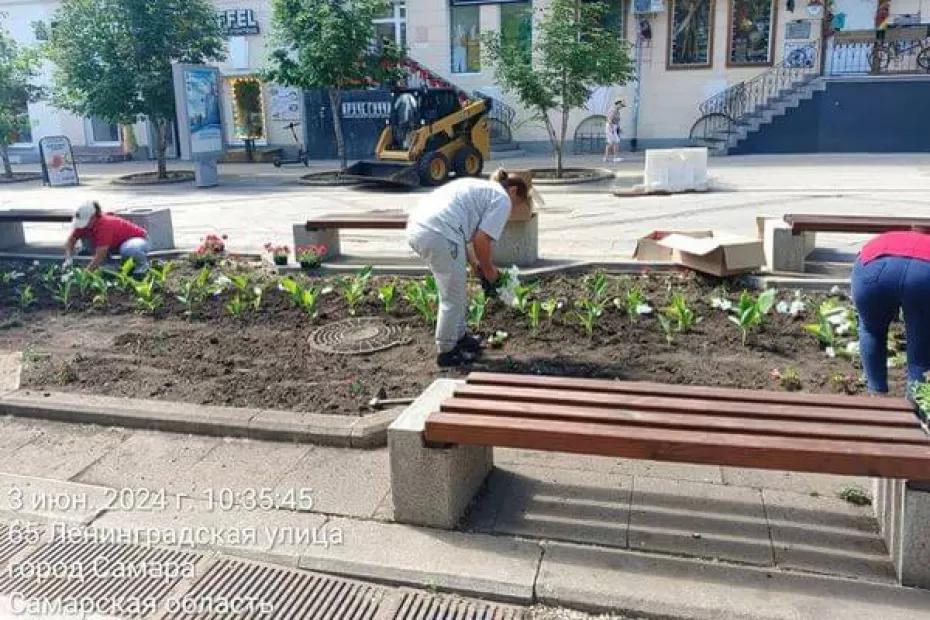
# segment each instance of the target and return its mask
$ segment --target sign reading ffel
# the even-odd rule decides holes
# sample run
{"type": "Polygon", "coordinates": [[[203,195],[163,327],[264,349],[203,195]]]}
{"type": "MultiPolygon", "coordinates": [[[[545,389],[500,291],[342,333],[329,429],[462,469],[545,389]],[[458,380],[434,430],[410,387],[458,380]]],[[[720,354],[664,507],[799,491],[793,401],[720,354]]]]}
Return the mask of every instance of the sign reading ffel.
{"type": "Polygon", "coordinates": [[[233,36],[256,35],[260,33],[259,25],[255,18],[254,11],[250,9],[231,9],[218,12],[217,17],[221,28],[226,36],[233,36]]]}

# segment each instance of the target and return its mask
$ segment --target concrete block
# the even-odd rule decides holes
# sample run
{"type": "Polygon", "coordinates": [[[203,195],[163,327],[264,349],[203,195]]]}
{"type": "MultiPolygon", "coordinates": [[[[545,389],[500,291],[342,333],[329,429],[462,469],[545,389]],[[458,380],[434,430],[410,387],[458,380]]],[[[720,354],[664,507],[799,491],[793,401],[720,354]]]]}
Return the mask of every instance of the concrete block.
{"type": "Polygon", "coordinates": [[[339,257],[341,253],[340,235],[338,229],[325,229],[307,230],[305,224],[293,224],[294,249],[306,245],[325,245],[328,250],[323,260],[330,260],[339,257]]]}
{"type": "Polygon", "coordinates": [[[25,238],[22,222],[4,222],[0,224],[0,249],[11,249],[20,247],[25,244],[25,238]]]}
{"type": "Polygon", "coordinates": [[[121,217],[133,222],[147,231],[152,251],[169,250],[175,248],[173,229],[170,209],[155,209],[139,208],[137,209],[127,209],[115,212],[121,217]]]}
{"type": "Polygon", "coordinates": [[[909,481],[901,485],[902,495],[902,526],[900,540],[900,554],[897,565],[901,585],[930,589],[930,528],[930,484],[909,481]]]}
{"type": "Polygon", "coordinates": [[[427,417],[438,410],[440,402],[450,396],[459,382],[439,378],[415,402],[408,407],[388,429],[388,445],[390,454],[391,484],[395,520],[399,522],[448,529],[455,527],[493,467],[493,453],[491,447],[456,445],[436,448],[425,444],[423,436],[427,417]]]}
{"type": "Polygon", "coordinates": [[[13,353],[0,354],[0,395],[18,390],[20,386],[22,361],[22,357],[20,352],[11,352],[13,353]]]}
{"type": "Polygon", "coordinates": [[[537,262],[539,254],[539,248],[538,213],[533,213],[530,220],[524,221],[509,221],[500,239],[494,244],[493,253],[494,262],[498,265],[505,266],[516,265],[522,267],[530,266],[537,262]]]}
{"type": "Polygon", "coordinates": [[[792,234],[790,226],[780,219],[760,216],[757,220],[763,243],[764,252],[766,259],[766,267],[769,271],[786,272],[803,272],[805,267],[805,259],[815,247],[816,233],[812,232],[805,232],[798,235],[792,234]]]}

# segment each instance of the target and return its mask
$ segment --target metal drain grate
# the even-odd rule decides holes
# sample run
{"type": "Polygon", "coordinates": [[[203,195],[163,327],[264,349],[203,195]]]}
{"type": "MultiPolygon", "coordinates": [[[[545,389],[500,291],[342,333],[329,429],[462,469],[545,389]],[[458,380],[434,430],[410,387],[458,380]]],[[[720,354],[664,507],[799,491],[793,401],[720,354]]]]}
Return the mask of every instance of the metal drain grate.
{"type": "Polygon", "coordinates": [[[27,542],[19,540],[15,533],[11,531],[10,527],[5,525],[0,525],[0,566],[4,565],[18,553],[28,546],[27,542]]]}
{"type": "Polygon", "coordinates": [[[354,318],[326,325],[314,331],[308,340],[311,347],[322,352],[349,355],[362,355],[384,350],[392,347],[409,343],[411,339],[408,326],[401,324],[387,324],[377,318],[354,318]]]}
{"type": "Polygon", "coordinates": [[[527,615],[525,610],[504,605],[500,605],[448,596],[440,596],[412,591],[405,594],[392,620],[523,620],[527,615]]]}
{"type": "Polygon", "coordinates": [[[0,572],[0,594],[9,595],[16,594],[27,600],[52,601],[93,601],[95,614],[123,617],[140,617],[154,611],[168,593],[184,576],[193,575],[195,566],[202,557],[199,553],[160,548],[113,544],[105,544],[89,541],[76,543],[61,541],[43,544],[33,553],[0,572]]]}
{"type": "Polygon", "coordinates": [[[243,609],[248,608],[257,618],[331,620],[373,620],[389,590],[385,588],[297,570],[225,558],[221,558],[181,597],[170,606],[175,610],[164,615],[164,620],[204,620],[230,617],[228,613],[219,613],[211,603],[217,601],[236,601],[243,609]]]}

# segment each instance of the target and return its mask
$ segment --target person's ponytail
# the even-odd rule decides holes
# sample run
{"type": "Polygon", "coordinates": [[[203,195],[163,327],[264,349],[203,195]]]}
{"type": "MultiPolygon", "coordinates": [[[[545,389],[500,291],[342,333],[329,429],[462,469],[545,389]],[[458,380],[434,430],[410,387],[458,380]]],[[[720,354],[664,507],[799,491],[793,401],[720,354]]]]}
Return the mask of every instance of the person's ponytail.
{"type": "Polygon", "coordinates": [[[513,187],[517,187],[517,195],[522,199],[526,199],[529,192],[528,186],[525,180],[521,176],[509,174],[504,168],[499,168],[490,175],[491,181],[499,183],[506,189],[513,187]]]}

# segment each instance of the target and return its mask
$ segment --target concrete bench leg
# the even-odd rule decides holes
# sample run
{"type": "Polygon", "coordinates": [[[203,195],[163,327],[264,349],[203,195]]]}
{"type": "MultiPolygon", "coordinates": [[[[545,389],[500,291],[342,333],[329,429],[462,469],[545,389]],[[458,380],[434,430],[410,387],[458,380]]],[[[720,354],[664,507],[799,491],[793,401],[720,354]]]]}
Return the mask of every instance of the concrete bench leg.
{"type": "Polygon", "coordinates": [[[766,266],[769,271],[803,273],[805,269],[805,258],[815,249],[816,233],[812,232],[806,232],[796,235],[792,234],[791,227],[780,219],[767,217],[763,217],[758,219],[758,225],[763,242],[764,252],[766,259],[766,266]]]}
{"type": "Polygon", "coordinates": [[[116,214],[134,223],[147,231],[152,251],[170,250],[175,248],[171,213],[169,209],[128,209],[115,212],[116,214]]]}
{"type": "Polygon", "coordinates": [[[293,224],[294,247],[295,251],[297,247],[308,245],[325,245],[328,250],[323,260],[329,260],[339,257],[341,253],[339,230],[334,228],[330,229],[324,229],[306,230],[305,224],[293,224]]]}
{"type": "Polygon", "coordinates": [[[930,529],[927,524],[930,523],[930,483],[887,479],[876,479],[874,483],[875,497],[873,505],[879,526],[895,565],[899,580],[902,585],[930,589],[930,529]]]}
{"type": "Polygon", "coordinates": [[[440,402],[451,396],[459,381],[441,379],[434,382],[421,396],[402,413],[388,429],[388,444],[390,456],[392,493],[394,508],[394,518],[397,522],[445,529],[454,529],[493,467],[492,447],[457,445],[446,447],[431,447],[425,444],[423,437],[426,418],[438,410],[440,402]]]}
{"type": "Polygon", "coordinates": [[[26,244],[22,222],[4,222],[0,224],[0,249],[11,249],[21,247],[26,244]]]}
{"type": "Polygon", "coordinates": [[[506,267],[512,265],[523,267],[531,266],[538,261],[538,214],[533,213],[529,221],[509,221],[500,239],[494,244],[493,253],[494,262],[498,265],[506,267]]]}

